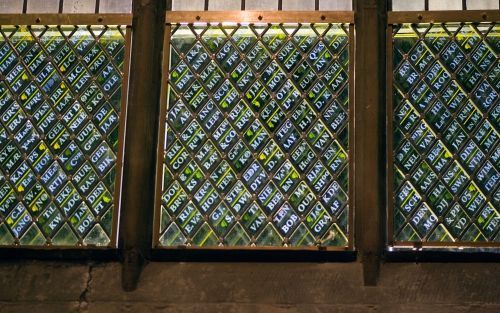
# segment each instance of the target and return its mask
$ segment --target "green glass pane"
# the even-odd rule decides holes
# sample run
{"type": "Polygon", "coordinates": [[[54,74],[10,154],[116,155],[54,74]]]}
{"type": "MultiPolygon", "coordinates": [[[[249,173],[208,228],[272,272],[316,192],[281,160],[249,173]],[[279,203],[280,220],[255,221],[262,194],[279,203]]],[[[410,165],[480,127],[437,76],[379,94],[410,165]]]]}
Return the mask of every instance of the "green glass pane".
{"type": "Polygon", "coordinates": [[[500,35],[497,23],[447,23],[443,24],[411,24],[397,25],[393,34],[393,66],[393,113],[394,199],[394,242],[425,242],[429,243],[448,242],[498,242],[500,227],[500,147],[499,143],[500,99],[500,62],[497,42],[500,35]]]}
{"type": "Polygon", "coordinates": [[[349,235],[348,177],[349,149],[348,141],[349,107],[349,49],[347,25],[335,24],[301,25],[297,24],[243,25],[229,27],[199,24],[174,26],[171,36],[170,57],[169,79],[165,138],[159,245],[164,246],[280,246],[291,247],[318,246],[347,246],[349,235]]]}
{"type": "Polygon", "coordinates": [[[116,172],[115,167],[118,150],[122,79],[125,47],[124,28],[120,26],[29,26],[0,26],[0,245],[38,246],[43,245],[76,246],[110,246],[116,212],[113,207],[116,172]]]}

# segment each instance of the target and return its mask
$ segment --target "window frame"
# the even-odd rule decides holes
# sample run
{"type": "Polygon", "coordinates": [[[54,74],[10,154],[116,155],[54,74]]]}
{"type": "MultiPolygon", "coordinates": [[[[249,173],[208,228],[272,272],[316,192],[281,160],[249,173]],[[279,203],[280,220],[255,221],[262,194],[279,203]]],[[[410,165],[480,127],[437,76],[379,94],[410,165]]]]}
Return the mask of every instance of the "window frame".
{"type": "Polygon", "coordinates": [[[310,11],[306,12],[292,11],[181,11],[167,11],[164,37],[160,107],[159,132],[157,147],[156,166],[155,210],[153,232],[153,242],[152,249],[172,251],[177,249],[188,250],[247,250],[256,251],[261,250],[322,251],[354,251],[354,198],[352,181],[354,176],[354,114],[355,110],[354,95],[355,90],[354,85],[354,11],[310,11]],[[303,246],[299,247],[267,246],[210,246],[206,247],[190,246],[167,247],[159,245],[161,217],[161,207],[164,143],[166,130],[165,126],[168,106],[167,95],[169,81],[168,76],[169,71],[171,30],[173,25],[198,23],[205,24],[238,23],[261,24],[283,24],[287,23],[300,24],[307,24],[319,23],[326,24],[341,23],[349,25],[348,32],[349,69],[348,86],[349,96],[348,131],[349,144],[348,149],[348,190],[348,207],[349,211],[348,226],[348,242],[346,246],[303,246]]]}
{"type": "Polygon", "coordinates": [[[5,251],[8,255],[9,252],[37,256],[37,252],[58,256],[62,252],[67,250],[68,258],[78,257],[81,251],[81,255],[94,255],[98,258],[102,256],[108,258],[111,254],[107,251],[117,250],[119,234],[120,206],[122,192],[124,144],[126,129],[127,104],[129,81],[129,73],[132,31],[132,14],[115,14],[111,13],[107,14],[12,14],[0,14],[0,25],[29,26],[46,26],[50,25],[61,26],[99,26],[116,25],[125,28],[124,47],[124,55],[120,104],[118,146],[116,156],[115,167],[116,173],[113,194],[112,231],[109,244],[105,246],[86,245],[78,246],[60,246],[47,244],[35,246],[13,244],[9,246],[1,246],[0,251],[5,251]]]}
{"type": "MultiPolygon", "coordinates": [[[[482,22],[497,23],[500,21],[500,11],[490,10],[483,11],[477,10],[455,11],[451,10],[449,11],[389,11],[388,15],[386,41],[387,48],[386,59],[387,57],[386,66],[387,83],[386,98],[387,112],[386,119],[387,129],[386,144],[387,166],[387,234],[386,241],[388,250],[409,248],[414,250],[431,249],[454,248],[462,249],[465,248],[479,248],[489,249],[500,248],[500,242],[467,242],[463,241],[449,242],[431,242],[427,241],[405,242],[398,242],[394,240],[394,219],[395,207],[394,172],[393,129],[392,125],[394,116],[393,95],[393,75],[394,71],[393,64],[393,29],[396,24],[421,24],[432,23],[436,24],[443,23],[478,23],[482,22]]],[[[464,253],[474,253],[471,250],[464,253]]]]}

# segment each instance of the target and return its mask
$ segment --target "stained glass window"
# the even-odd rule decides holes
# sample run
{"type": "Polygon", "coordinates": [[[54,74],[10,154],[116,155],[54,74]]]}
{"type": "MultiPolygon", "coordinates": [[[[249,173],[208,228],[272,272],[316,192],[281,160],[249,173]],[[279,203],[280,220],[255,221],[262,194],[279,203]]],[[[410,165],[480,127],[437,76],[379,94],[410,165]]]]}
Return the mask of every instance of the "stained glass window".
{"type": "Polygon", "coordinates": [[[500,85],[500,26],[496,24],[447,23],[443,24],[403,24],[395,27],[393,37],[393,138],[394,238],[395,242],[499,242],[500,217],[499,213],[500,201],[500,152],[499,141],[500,103],[499,99],[500,85]]]}
{"type": "Polygon", "coordinates": [[[164,148],[161,155],[163,176],[159,223],[158,245],[168,247],[181,245],[204,246],[347,246],[350,231],[348,198],[349,152],[348,136],[349,118],[349,59],[348,26],[340,24],[295,25],[183,25],[172,26],[169,67],[168,100],[165,117],[164,148]]]}
{"type": "Polygon", "coordinates": [[[113,222],[117,215],[115,204],[115,181],[119,175],[115,167],[119,145],[119,125],[121,108],[122,76],[125,48],[124,27],[89,26],[33,27],[1,26],[0,45],[0,245],[44,245],[66,246],[109,245],[115,241],[113,222]]]}

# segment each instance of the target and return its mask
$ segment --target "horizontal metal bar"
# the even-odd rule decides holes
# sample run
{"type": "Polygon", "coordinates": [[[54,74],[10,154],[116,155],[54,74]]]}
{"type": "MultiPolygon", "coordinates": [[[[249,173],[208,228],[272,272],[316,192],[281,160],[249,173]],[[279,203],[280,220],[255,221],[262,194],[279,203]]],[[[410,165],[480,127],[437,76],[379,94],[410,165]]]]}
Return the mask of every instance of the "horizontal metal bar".
{"type": "Polygon", "coordinates": [[[132,14],[0,14],[0,25],[122,25],[127,26],[132,24],[132,14]]]}
{"type": "Polygon", "coordinates": [[[350,11],[208,11],[168,11],[166,14],[166,23],[172,24],[175,23],[215,23],[230,22],[253,23],[354,23],[354,12],[350,11]]]}
{"type": "Polygon", "coordinates": [[[396,247],[407,247],[428,248],[432,247],[441,248],[449,247],[454,248],[500,248],[500,242],[404,242],[396,241],[391,244],[391,246],[396,247]]]}
{"type": "Polygon", "coordinates": [[[157,245],[153,249],[160,250],[167,250],[171,251],[176,250],[191,250],[195,251],[200,250],[223,251],[301,251],[305,252],[324,251],[352,251],[352,248],[349,248],[349,246],[320,246],[322,247],[313,246],[293,247],[295,246],[286,247],[276,246],[278,247],[266,246],[224,246],[220,247],[216,246],[207,247],[189,246],[170,246],[166,247],[157,245]]]}
{"type": "Polygon", "coordinates": [[[388,12],[388,24],[411,23],[430,23],[453,22],[493,22],[500,21],[500,10],[469,10],[467,11],[412,11],[388,12]]]}

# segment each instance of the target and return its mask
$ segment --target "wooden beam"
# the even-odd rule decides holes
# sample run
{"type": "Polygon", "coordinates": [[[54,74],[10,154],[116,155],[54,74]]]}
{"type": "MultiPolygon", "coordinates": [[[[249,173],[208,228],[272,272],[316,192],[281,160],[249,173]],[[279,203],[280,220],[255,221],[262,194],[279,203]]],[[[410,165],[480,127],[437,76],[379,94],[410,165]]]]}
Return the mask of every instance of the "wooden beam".
{"type": "Polygon", "coordinates": [[[161,81],[161,60],[165,20],[164,7],[166,1],[146,0],[133,0],[132,46],[127,116],[126,121],[126,132],[123,177],[120,237],[123,251],[122,287],[127,291],[135,290],[141,272],[146,260],[150,254],[152,239],[155,180],[156,149],[158,129],[159,105],[161,81]]]}
{"type": "Polygon", "coordinates": [[[354,187],[355,231],[355,243],[363,268],[365,285],[375,285],[378,279],[380,258],[384,247],[385,211],[384,183],[385,169],[384,149],[385,139],[384,127],[385,123],[385,42],[385,31],[386,23],[385,18],[386,6],[385,1],[367,0],[358,0],[356,4],[356,35],[355,60],[356,64],[355,73],[355,108],[354,127],[356,131],[354,143],[355,147],[355,166],[354,181],[350,182],[354,187]]]}

